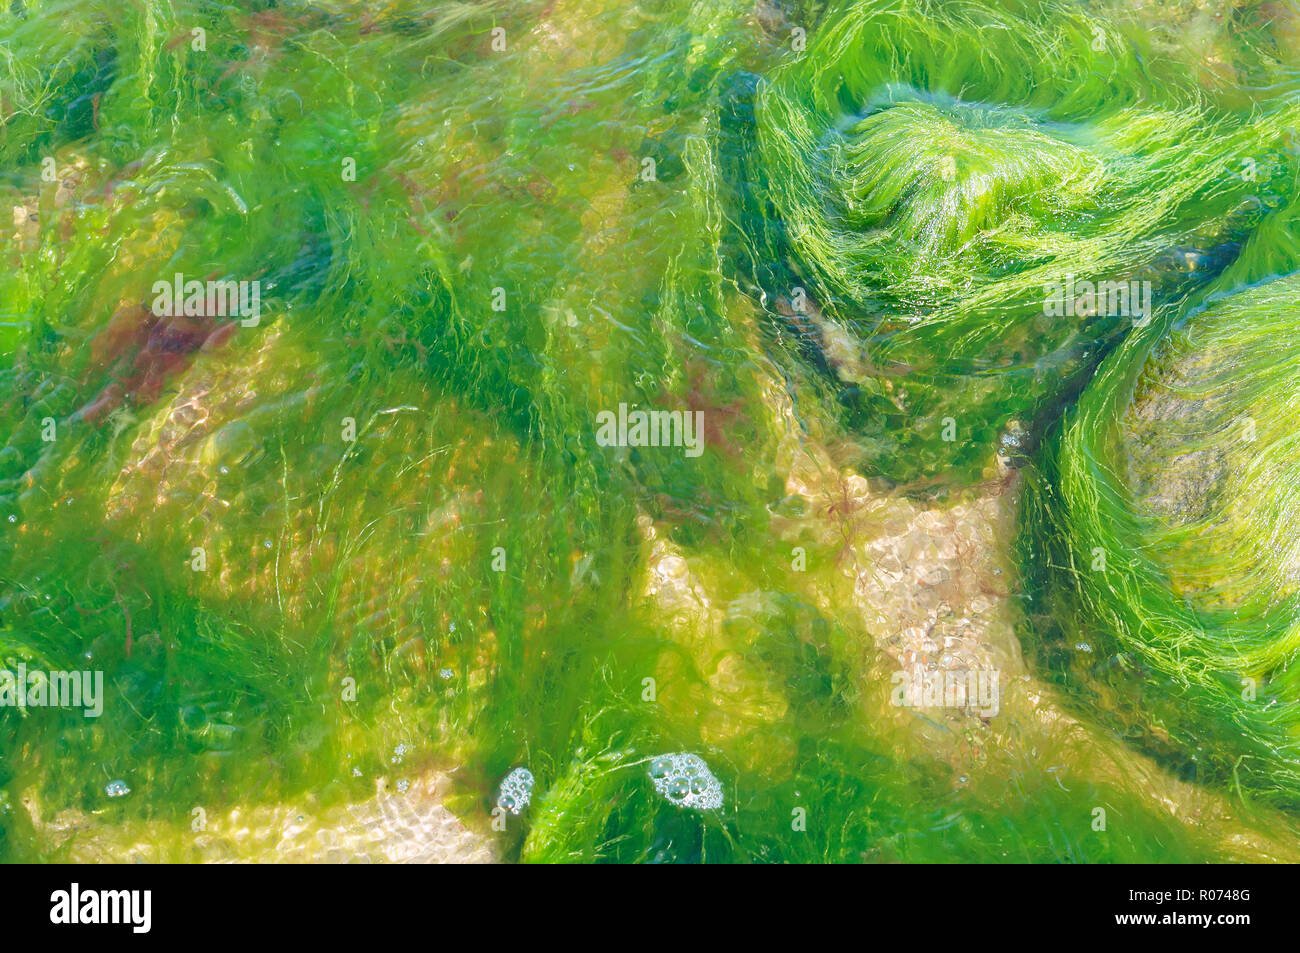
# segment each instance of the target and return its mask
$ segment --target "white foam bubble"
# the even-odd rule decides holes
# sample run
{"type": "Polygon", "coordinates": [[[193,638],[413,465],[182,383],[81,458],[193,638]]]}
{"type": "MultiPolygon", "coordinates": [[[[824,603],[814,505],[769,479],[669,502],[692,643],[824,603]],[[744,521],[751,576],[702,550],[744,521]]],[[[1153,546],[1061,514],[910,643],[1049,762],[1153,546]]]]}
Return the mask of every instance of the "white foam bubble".
{"type": "Polygon", "coordinates": [[[722,785],[712,773],[704,760],[696,755],[688,753],[666,753],[654,757],[649,761],[648,773],[657,792],[679,807],[701,810],[712,810],[720,808],[723,803],[722,785]]]}
{"type": "Polygon", "coordinates": [[[502,781],[498,792],[497,803],[503,809],[517,815],[529,804],[534,783],[534,776],[526,767],[515,767],[502,781]]]}

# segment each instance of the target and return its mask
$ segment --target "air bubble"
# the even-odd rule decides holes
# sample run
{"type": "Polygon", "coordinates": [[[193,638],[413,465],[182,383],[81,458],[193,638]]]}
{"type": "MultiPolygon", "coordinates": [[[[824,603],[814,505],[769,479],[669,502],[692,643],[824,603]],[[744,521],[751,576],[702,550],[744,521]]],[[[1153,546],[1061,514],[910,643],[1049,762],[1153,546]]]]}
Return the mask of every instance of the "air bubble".
{"type": "Polygon", "coordinates": [[[534,783],[534,776],[526,767],[516,767],[505,777],[500,786],[497,799],[497,805],[504,810],[517,815],[529,804],[534,783]]]}
{"type": "Polygon", "coordinates": [[[688,753],[673,753],[657,756],[651,759],[648,772],[657,792],[678,806],[700,810],[712,810],[720,808],[723,802],[722,786],[703,759],[696,755],[688,753]]]}

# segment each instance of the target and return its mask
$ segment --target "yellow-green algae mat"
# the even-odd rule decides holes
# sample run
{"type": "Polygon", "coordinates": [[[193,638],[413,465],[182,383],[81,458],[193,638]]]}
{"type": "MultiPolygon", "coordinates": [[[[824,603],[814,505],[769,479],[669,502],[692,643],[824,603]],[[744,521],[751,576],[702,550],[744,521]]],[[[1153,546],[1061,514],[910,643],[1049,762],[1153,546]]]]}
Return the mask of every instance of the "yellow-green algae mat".
{"type": "Polygon", "coordinates": [[[1293,2],[1208,3],[644,1],[179,3],[15,0],[0,17],[0,171],[14,214],[0,241],[0,671],[25,676],[0,687],[0,858],[6,860],[1091,861],[1296,859],[1297,759],[1291,406],[1300,112],[1300,11],[1293,2]],[[71,684],[40,675],[88,673],[81,705],[48,703],[71,684]]]}

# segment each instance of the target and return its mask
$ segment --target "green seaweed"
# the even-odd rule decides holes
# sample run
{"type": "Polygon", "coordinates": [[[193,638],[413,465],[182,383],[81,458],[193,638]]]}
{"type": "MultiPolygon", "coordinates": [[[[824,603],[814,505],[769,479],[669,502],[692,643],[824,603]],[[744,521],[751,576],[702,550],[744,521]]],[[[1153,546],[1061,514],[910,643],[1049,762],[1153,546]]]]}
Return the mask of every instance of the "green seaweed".
{"type": "Polygon", "coordinates": [[[778,324],[792,332],[795,352],[824,349],[826,321],[847,329],[860,356],[860,371],[828,368],[847,424],[862,434],[864,470],[894,480],[936,479],[968,483],[978,479],[1012,421],[1042,430],[1104,353],[1144,318],[1126,306],[1052,310],[1049,288],[1070,279],[1149,285],[1155,310],[1178,308],[1190,292],[1222,269],[1265,214],[1285,200],[1296,162],[1280,148],[1288,126],[1276,118],[1215,107],[1173,64],[1146,60],[1144,25],[1123,14],[1050,2],[999,3],[856,3],[755,88],[736,177],[751,195],[739,219],[758,286],[778,324]],[[1242,155],[1261,156],[1247,181],[1236,167],[1242,155]]]}
{"type": "MultiPolygon", "coordinates": [[[[1178,326],[1131,341],[1107,363],[1063,426],[1038,492],[1028,559],[1044,587],[1039,599],[1056,632],[1040,646],[1041,662],[1061,676],[1089,686],[1095,704],[1112,715],[1118,728],[1159,751],[1199,780],[1240,790],[1243,795],[1294,806],[1300,790],[1300,752],[1297,748],[1296,611],[1292,543],[1294,427],[1290,418],[1293,357],[1285,328],[1300,284],[1292,277],[1269,278],[1215,296],[1178,326]]],[[[1251,273],[1245,266],[1234,274],[1240,280],[1251,273]]]]}
{"type": "MultiPolygon", "coordinates": [[[[102,671],[105,711],[0,708],[0,860],[277,858],[274,836],[234,837],[216,821],[273,806],[357,805],[418,776],[446,776],[445,805],[506,859],[528,862],[1105,862],[1227,859],[1278,852],[1292,830],[1277,814],[1192,822],[1166,809],[1167,781],[1129,748],[1080,760],[1067,786],[1035,752],[1068,746],[1021,707],[989,726],[889,709],[890,634],[863,620],[856,535],[889,523],[896,498],[849,499],[856,474],[963,487],[983,477],[1010,421],[1046,429],[1108,350],[1118,346],[1080,407],[1114,410],[1104,390],[1219,281],[1254,282],[1294,269],[1295,231],[1281,214],[1295,198],[1295,63],[1285,59],[1286,21],[1243,9],[1234,21],[1242,82],[1213,85],[1157,50],[1136,13],[1076,3],[431,2],[104,3],[100,0],[32,0],[0,16],[0,173],[17,209],[0,251],[0,666],[102,671]],[[1136,333],[1123,320],[1047,320],[1042,285],[1066,272],[1152,280],[1158,319],[1136,333]],[[174,276],[261,282],[259,320],[153,313],[153,284],[174,276]],[[703,413],[705,448],[601,446],[595,418],[622,405],[703,413]],[[700,755],[723,787],[722,808],[692,812],[657,794],[646,765],[668,751],[700,755]],[[496,785],[516,765],[536,775],[532,802],[520,815],[494,813],[496,785]],[[191,826],[196,808],[215,820],[216,839],[191,826]],[[937,435],[945,415],[960,423],[956,445],[937,435]],[[803,485],[818,468],[834,501],[803,485]]],[[[1216,736],[1228,751],[1234,712],[1262,739],[1242,786],[1275,777],[1286,719],[1235,707],[1216,736]]],[[[1254,604],[1260,698],[1290,699],[1284,646],[1264,629],[1284,608],[1254,604]]],[[[1208,649],[1188,681],[1215,720],[1229,707],[1208,649]]],[[[1053,672],[1079,710],[1112,724],[1074,672],[1053,672]]],[[[1186,757],[1202,736],[1171,734],[1163,748],[1186,757]]],[[[1035,580],[1071,607],[1070,577],[1035,580]]],[[[1153,698],[1137,724],[1175,706],[1153,698]]]]}

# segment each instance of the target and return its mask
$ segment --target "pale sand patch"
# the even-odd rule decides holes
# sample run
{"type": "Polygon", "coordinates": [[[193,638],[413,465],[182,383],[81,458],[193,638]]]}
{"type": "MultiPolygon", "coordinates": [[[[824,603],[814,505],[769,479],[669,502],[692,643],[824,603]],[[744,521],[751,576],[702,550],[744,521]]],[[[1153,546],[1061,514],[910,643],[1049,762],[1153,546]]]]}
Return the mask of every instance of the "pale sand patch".
{"type": "Polygon", "coordinates": [[[159,821],[106,825],[98,816],[66,810],[45,820],[34,797],[23,799],[48,852],[62,861],[81,863],[492,863],[500,859],[496,844],[485,835],[472,831],[443,804],[452,782],[447,773],[433,772],[414,777],[404,792],[397,791],[389,778],[377,780],[375,797],[355,803],[321,807],[308,797],[299,802],[236,808],[204,817],[202,830],[185,829],[182,825],[159,821]]]}

